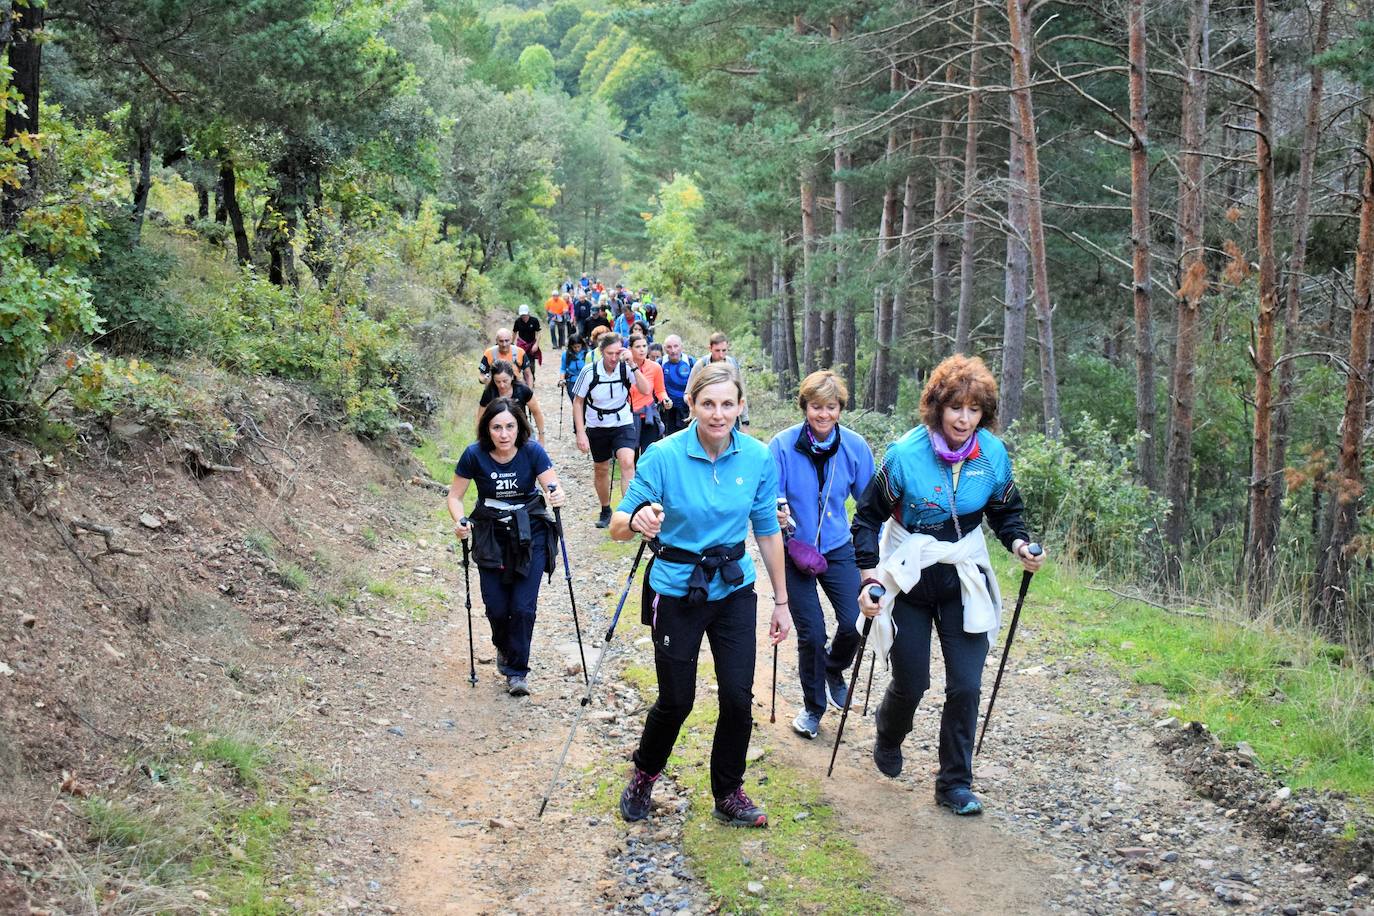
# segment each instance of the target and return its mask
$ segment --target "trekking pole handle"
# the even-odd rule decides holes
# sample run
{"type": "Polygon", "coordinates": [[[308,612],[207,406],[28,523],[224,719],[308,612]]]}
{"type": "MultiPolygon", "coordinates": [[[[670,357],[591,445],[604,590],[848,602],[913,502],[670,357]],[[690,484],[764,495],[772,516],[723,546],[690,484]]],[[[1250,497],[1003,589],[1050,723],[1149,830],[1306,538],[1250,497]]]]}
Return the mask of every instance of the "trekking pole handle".
{"type": "Polygon", "coordinates": [[[1040,556],[1044,551],[1040,544],[1035,542],[1032,542],[1026,545],[1027,552],[1032,556],[1040,556]]]}
{"type": "Polygon", "coordinates": [[[876,584],[869,586],[868,591],[869,598],[876,603],[881,600],[886,593],[885,588],[881,585],[876,584]]]}

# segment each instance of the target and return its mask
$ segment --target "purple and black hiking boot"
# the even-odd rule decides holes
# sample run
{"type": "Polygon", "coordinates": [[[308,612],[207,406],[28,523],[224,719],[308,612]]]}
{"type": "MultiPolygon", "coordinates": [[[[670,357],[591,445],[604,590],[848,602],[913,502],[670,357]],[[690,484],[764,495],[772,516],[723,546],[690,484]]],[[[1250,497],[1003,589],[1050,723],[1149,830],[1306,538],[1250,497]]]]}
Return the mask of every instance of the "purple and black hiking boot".
{"type": "Polygon", "coordinates": [[[726,798],[716,800],[713,815],[716,819],[730,826],[756,828],[766,827],[768,823],[766,814],[763,809],[751,801],[741,786],[726,798]]]}
{"type": "Polygon", "coordinates": [[[651,795],[654,785],[658,778],[658,774],[650,775],[636,766],[625,789],[622,793],[619,805],[623,819],[628,822],[643,821],[649,814],[651,809],[651,795]]]}

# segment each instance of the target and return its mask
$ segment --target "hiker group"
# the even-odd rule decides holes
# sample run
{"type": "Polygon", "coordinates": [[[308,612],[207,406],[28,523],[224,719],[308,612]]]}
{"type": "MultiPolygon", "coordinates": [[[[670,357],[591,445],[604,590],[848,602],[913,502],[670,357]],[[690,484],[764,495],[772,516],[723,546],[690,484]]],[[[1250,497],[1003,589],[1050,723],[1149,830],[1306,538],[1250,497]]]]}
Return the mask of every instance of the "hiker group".
{"type": "MultiPolygon", "coordinates": [[[[768,816],[744,791],[756,659],[757,571],[745,542],[751,529],[773,594],[767,637],[774,648],[774,691],[777,648],[796,626],[802,704],[790,726],[803,739],[816,739],[829,708],[841,710],[836,749],[866,645],[890,666],[892,676],[877,709],[873,760],[879,772],[895,779],[903,769],[902,745],[928,686],[932,635],[939,637],[947,684],[940,726],[935,801],[959,815],[979,814],[983,804],[972,791],[974,746],[985,658],[1001,627],[1002,602],[982,522],[1025,568],[1021,594],[1046,555],[1029,537],[1007,450],[997,435],[997,383],[981,360],[956,354],[934,368],[920,397],[920,423],[886,449],[879,464],[864,437],[842,423],[850,395],[840,375],[821,369],[804,378],[795,398],[799,421],[762,442],[750,434],[743,375],[724,334],[715,333],[701,358],[688,357],[677,333],[653,340],[662,319],[651,295],[584,276],[557,289],[544,304],[551,347],[562,352],[558,369],[559,427],[568,405],[577,450],[590,454],[599,509],[595,524],[619,541],[640,537],[640,549],[602,644],[604,658],[645,548],[653,554],[643,577],[641,616],[651,629],[658,696],[648,713],[619,809],[629,822],[649,816],[653,791],[695,701],[697,668],[703,640],[709,641],[720,707],[709,765],[715,817],[733,826],[765,826],[768,816]],[[833,627],[821,604],[822,591],[830,604],[833,627]],[[619,501],[611,500],[615,475],[619,474],[619,501]]],[[[560,551],[580,647],[582,637],[561,514],[568,495],[546,450],[547,418],[534,393],[542,324],[522,305],[515,321],[482,356],[476,439],[457,462],[447,504],[467,560],[470,540],[499,669],[512,696],[529,694],[530,651],[542,575],[552,577],[560,551]],[[470,512],[463,500],[473,484],[478,500],[470,512]]],[[[600,666],[593,676],[583,670],[588,705],[600,666]]]]}

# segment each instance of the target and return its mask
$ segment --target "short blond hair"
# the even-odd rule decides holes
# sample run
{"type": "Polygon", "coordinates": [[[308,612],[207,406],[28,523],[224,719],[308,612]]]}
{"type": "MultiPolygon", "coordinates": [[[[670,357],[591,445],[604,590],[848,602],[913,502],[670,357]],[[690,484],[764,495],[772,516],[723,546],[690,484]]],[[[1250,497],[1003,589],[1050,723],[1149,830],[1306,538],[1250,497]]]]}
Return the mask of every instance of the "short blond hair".
{"type": "Polygon", "coordinates": [[[808,403],[815,402],[823,403],[832,399],[838,402],[842,410],[847,406],[848,390],[842,378],[832,371],[823,369],[812,372],[802,381],[798,395],[798,407],[804,411],[808,403]]]}
{"type": "Polygon", "coordinates": [[[733,382],[736,388],[739,399],[743,400],[745,395],[742,380],[738,372],[733,365],[725,361],[701,364],[692,377],[688,388],[685,393],[685,398],[694,403],[698,393],[706,387],[725,382],[733,382]]]}

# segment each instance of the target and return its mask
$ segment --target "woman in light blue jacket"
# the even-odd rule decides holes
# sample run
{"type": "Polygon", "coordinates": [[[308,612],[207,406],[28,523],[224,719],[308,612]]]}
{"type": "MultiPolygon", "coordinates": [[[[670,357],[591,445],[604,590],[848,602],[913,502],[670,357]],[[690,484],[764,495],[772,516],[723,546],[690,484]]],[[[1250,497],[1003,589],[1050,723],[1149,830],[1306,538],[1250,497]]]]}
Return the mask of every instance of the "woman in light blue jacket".
{"type": "Polygon", "coordinates": [[[776,434],[769,446],[779,477],[779,522],[791,530],[787,551],[786,577],[798,639],[799,671],[805,705],[791,724],[795,732],[808,739],[815,738],[826,707],[826,694],[837,708],[842,708],[848,692],[843,674],[853,661],[859,638],[855,625],[860,578],[845,508],[848,497],[861,495],[874,475],[874,457],[864,438],[839,424],[849,394],[841,377],[823,369],[807,376],[800,386],[798,403],[805,420],[776,434]],[[817,586],[825,591],[834,611],[837,623],[833,640],[827,651],[827,629],[817,586]]]}

